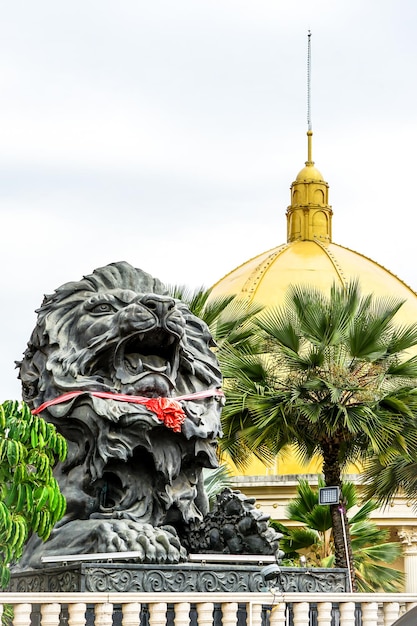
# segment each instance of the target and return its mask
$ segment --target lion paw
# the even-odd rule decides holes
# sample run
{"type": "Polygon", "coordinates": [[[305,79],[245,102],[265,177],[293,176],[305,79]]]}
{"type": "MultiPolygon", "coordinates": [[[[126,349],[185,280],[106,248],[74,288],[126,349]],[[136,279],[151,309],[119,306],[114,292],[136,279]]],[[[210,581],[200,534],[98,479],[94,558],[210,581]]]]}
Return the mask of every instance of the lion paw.
{"type": "Polygon", "coordinates": [[[98,552],[123,552],[134,551],[139,553],[136,558],[142,563],[178,563],[186,560],[186,551],[180,543],[175,529],[169,526],[159,527],[154,527],[149,524],[144,524],[130,520],[112,520],[100,521],[95,530],[98,552]]]}

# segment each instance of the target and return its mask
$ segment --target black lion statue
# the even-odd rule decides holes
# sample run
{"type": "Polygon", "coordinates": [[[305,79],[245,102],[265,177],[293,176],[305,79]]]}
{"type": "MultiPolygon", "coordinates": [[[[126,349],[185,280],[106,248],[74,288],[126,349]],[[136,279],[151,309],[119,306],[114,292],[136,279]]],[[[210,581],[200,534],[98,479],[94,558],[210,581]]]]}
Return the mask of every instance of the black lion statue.
{"type": "Polygon", "coordinates": [[[46,297],[38,311],[38,320],[19,367],[24,402],[54,425],[68,440],[68,458],[56,466],[55,475],[67,502],[67,512],[44,544],[34,535],[27,546],[19,568],[41,567],[41,557],[80,553],[136,551],[139,561],[146,563],[177,563],[186,559],[186,551],[179,538],[185,527],[203,519],[209,509],[202,481],[202,469],[217,467],[216,440],[220,433],[220,415],[222,403],[221,376],[213,349],[214,343],[206,324],[192,314],[185,304],[169,296],[160,281],[123,261],[100,268],[79,281],[65,284],[46,297]]]}

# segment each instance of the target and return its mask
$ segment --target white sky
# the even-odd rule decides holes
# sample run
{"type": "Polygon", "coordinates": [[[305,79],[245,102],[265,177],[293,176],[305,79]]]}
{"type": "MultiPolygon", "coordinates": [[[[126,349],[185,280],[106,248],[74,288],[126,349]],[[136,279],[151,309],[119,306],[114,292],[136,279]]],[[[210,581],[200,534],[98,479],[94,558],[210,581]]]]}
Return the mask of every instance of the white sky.
{"type": "Polygon", "coordinates": [[[416,248],[417,54],[417,2],[411,0],[148,0],[36,0],[0,1],[0,166],[1,256],[0,399],[21,397],[13,361],[20,358],[35,322],[34,310],[46,292],[112,261],[125,260],[168,282],[207,287],[246,259],[286,241],[285,209],[289,203],[289,187],[306,159],[306,54],[308,29],[312,30],[312,84],[313,158],[330,186],[334,241],[372,257],[417,289],[416,248]]]}

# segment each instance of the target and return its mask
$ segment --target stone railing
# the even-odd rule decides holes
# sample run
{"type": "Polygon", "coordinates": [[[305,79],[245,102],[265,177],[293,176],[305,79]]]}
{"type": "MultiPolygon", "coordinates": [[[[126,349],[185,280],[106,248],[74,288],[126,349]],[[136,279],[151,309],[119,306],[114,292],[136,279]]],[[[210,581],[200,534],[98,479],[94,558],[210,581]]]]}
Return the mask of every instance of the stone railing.
{"type": "Polygon", "coordinates": [[[391,626],[398,617],[417,605],[417,594],[357,594],[275,593],[271,592],[257,593],[98,593],[85,592],[65,593],[29,593],[5,592],[0,594],[0,611],[4,604],[12,604],[14,611],[13,626],[97,626],[391,626]]]}

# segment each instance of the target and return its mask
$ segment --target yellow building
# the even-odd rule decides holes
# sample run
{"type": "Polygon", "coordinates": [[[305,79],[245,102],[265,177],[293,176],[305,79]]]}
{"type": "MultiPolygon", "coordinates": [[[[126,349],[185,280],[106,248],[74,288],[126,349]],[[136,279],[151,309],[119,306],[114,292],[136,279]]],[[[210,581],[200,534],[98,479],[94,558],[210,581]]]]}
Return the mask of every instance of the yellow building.
{"type": "MultiPolygon", "coordinates": [[[[254,257],[230,272],[213,286],[212,298],[228,294],[236,294],[239,298],[269,306],[281,305],[288,287],[292,284],[303,284],[312,285],[327,292],[335,281],[344,286],[351,279],[358,279],[363,293],[379,296],[391,295],[405,301],[396,317],[397,323],[412,323],[417,321],[417,295],[412,289],[382,266],[362,254],[332,242],[332,226],[333,212],[328,200],[328,186],[312,159],[312,130],[307,132],[308,144],[308,159],[291,186],[291,203],[286,212],[287,226],[287,242],[254,257]]],[[[248,495],[256,497],[258,505],[274,519],[285,521],[285,508],[290,498],[294,497],[299,475],[307,477],[312,484],[317,483],[317,473],[321,471],[318,461],[302,467],[294,456],[288,455],[277,458],[274,467],[265,467],[260,461],[254,461],[242,477],[237,475],[234,480],[236,487],[248,495]]],[[[387,509],[373,514],[378,525],[390,527],[393,540],[403,541],[404,567],[406,575],[406,591],[417,592],[417,522],[415,511],[400,497],[387,509]]],[[[358,469],[351,468],[349,479],[359,483],[358,469]]]]}

